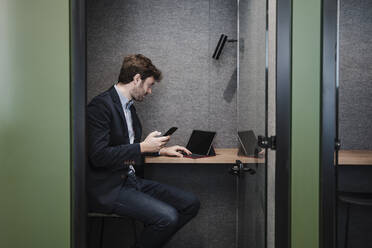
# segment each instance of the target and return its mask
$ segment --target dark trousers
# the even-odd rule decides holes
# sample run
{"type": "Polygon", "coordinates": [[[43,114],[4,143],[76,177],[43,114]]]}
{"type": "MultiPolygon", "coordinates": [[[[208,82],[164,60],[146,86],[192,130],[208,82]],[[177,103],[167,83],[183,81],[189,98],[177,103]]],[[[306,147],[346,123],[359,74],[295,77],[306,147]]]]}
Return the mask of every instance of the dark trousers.
{"type": "Polygon", "coordinates": [[[141,234],[137,246],[144,248],[155,248],[162,247],[179,229],[196,216],[200,206],[200,202],[197,197],[193,194],[168,185],[162,184],[157,182],[136,177],[134,174],[130,174],[121,190],[117,201],[115,205],[114,213],[132,217],[144,223],[145,228],[141,234]]]}

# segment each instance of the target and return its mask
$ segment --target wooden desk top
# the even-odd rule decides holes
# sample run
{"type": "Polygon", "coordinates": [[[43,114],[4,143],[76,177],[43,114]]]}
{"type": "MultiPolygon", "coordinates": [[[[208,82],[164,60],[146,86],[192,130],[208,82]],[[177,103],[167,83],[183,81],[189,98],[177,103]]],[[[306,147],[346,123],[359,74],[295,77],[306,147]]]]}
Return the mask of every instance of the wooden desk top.
{"type": "Polygon", "coordinates": [[[340,150],[339,153],[339,164],[340,166],[345,165],[372,165],[372,150],[340,150]]]}
{"type": "Polygon", "coordinates": [[[145,157],[145,163],[178,163],[199,164],[235,164],[237,159],[245,163],[264,163],[265,159],[263,158],[258,158],[242,156],[238,156],[238,148],[229,148],[227,149],[215,149],[216,156],[202,158],[196,159],[187,158],[171,157],[164,156],[154,157],[145,157]]]}

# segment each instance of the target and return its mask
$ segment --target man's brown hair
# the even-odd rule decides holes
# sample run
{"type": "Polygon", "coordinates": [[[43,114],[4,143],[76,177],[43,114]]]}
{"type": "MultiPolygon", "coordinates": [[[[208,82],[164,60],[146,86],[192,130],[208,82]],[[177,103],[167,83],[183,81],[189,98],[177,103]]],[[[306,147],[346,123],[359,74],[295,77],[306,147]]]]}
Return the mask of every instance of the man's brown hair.
{"type": "Polygon", "coordinates": [[[162,74],[160,70],[159,70],[153,65],[151,60],[143,55],[141,54],[133,54],[125,57],[123,62],[118,80],[118,82],[125,84],[129,83],[134,80],[133,79],[133,78],[136,74],[140,74],[142,80],[144,80],[149,77],[153,76],[155,80],[159,82],[162,78],[162,74]]]}

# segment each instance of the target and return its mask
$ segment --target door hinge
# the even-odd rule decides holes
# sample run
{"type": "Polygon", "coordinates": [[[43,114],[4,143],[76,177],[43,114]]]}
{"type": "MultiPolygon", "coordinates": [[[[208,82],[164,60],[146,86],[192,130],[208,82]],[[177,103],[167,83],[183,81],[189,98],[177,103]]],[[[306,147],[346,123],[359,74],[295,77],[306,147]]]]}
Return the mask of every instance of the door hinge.
{"type": "Polygon", "coordinates": [[[259,135],[258,138],[258,146],[265,149],[268,148],[274,150],[276,150],[276,136],[264,137],[266,136],[259,135]]]}

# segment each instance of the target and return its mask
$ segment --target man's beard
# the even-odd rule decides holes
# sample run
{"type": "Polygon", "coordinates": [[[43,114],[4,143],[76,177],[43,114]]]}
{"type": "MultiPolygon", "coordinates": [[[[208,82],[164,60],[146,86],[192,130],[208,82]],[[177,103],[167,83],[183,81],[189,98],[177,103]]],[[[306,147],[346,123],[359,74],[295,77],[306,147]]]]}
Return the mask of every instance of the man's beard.
{"type": "Polygon", "coordinates": [[[133,97],[135,101],[142,102],[144,100],[144,96],[135,96],[133,97]]]}
{"type": "Polygon", "coordinates": [[[146,94],[143,94],[141,89],[137,89],[133,92],[134,94],[132,96],[135,101],[139,101],[139,102],[143,101],[146,94]]]}

